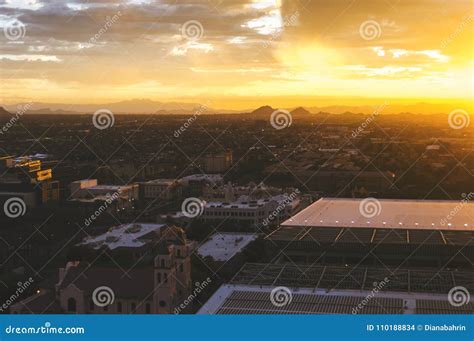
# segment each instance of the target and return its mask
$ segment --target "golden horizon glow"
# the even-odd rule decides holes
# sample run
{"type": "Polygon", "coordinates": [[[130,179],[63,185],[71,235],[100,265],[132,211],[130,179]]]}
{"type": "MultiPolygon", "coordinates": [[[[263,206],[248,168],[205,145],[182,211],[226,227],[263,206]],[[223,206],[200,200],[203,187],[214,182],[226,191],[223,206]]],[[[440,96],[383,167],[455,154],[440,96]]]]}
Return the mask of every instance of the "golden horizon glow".
{"type": "Polygon", "coordinates": [[[119,1],[115,4],[93,4],[77,1],[58,8],[39,0],[25,4],[21,1],[13,0],[1,6],[5,11],[0,17],[2,30],[15,19],[24,24],[25,32],[19,39],[5,39],[0,56],[2,67],[1,104],[32,101],[52,103],[91,104],[107,103],[142,98],[158,101],[212,102],[214,107],[222,109],[245,109],[266,104],[280,107],[346,105],[371,105],[380,101],[416,105],[422,102],[440,105],[443,110],[459,106],[472,113],[474,67],[472,42],[474,22],[471,1],[442,4],[437,0],[416,0],[398,3],[392,8],[386,3],[373,0],[360,1],[336,0],[330,3],[318,0],[303,5],[293,1],[189,1],[119,1]],[[184,29],[188,22],[197,23],[198,37],[189,37],[184,29]]]}

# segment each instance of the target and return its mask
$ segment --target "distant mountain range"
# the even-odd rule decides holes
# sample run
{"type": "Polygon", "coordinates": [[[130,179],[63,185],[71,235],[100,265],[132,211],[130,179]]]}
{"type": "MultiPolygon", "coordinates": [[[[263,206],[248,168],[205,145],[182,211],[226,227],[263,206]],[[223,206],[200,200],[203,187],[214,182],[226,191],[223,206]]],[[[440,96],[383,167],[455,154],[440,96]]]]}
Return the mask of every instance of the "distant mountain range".
{"type": "Polygon", "coordinates": [[[6,110],[5,109],[4,107],[0,107],[0,117],[3,116],[11,116],[12,114],[6,110]]]}
{"type": "MultiPolygon", "coordinates": [[[[31,103],[20,103],[13,105],[4,105],[4,108],[10,112],[16,112],[19,106],[23,106],[28,105],[29,109],[25,114],[89,114],[101,109],[107,109],[116,114],[149,114],[151,113],[159,115],[188,115],[198,111],[202,114],[239,114],[246,113],[258,116],[266,115],[267,116],[277,109],[267,105],[254,110],[225,110],[208,107],[202,108],[200,103],[160,102],[147,99],[133,99],[114,103],[96,104],[72,104],[50,103],[35,102],[31,103]]],[[[335,105],[333,106],[285,108],[294,115],[308,115],[322,113],[336,114],[353,113],[371,114],[375,112],[382,114],[394,114],[403,113],[426,114],[442,113],[446,114],[455,109],[452,105],[444,104],[416,103],[418,104],[402,105],[388,103],[379,107],[375,106],[357,106],[335,105]]]]}
{"type": "MultiPolygon", "coordinates": [[[[28,113],[33,114],[82,114],[93,113],[100,109],[106,109],[118,114],[148,114],[152,113],[159,114],[187,114],[197,110],[202,105],[198,103],[165,102],[161,102],[145,99],[137,99],[118,102],[101,104],[73,104],[51,103],[34,102],[30,103],[20,103],[13,105],[5,105],[4,107],[11,112],[16,112],[18,105],[32,105],[28,113]]],[[[238,112],[237,110],[219,110],[218,113],[215,109],[209,108],[202,112],[208,114],[238,112]]]]}

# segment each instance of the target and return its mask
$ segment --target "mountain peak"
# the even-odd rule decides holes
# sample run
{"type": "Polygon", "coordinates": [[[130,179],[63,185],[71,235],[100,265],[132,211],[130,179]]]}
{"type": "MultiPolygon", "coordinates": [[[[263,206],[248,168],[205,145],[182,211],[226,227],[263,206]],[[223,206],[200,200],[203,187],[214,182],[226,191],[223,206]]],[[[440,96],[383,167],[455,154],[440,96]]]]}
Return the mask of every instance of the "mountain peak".
{"type": "Polygon", "coordinates": [[[11,116],[12,114],[6,110],[5,109],[3,106],[0,106],[0,116],[11,116]]]}
{"type": "Polygon", "coordinates": [[[275,109],[270,106],[266,105],[267,106],[262,106],[251,112],[251,114],[256,116],[265,115],[270,115],[277,109],[275,109]]]}
{"type": "Polygon", "coordinates": [[[298,107],[291,111],[291,114],[296,115],[311,115],[311,112],[310,112],[304,108],[302,107],[298,107]]]}

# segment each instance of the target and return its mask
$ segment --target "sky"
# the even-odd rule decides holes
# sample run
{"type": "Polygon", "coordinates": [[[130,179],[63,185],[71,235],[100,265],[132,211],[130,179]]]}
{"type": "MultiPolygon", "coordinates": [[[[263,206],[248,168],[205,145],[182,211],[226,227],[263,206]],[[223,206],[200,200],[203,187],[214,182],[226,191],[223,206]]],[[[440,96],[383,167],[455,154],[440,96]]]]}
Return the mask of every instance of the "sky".
{"type": "Polygon", "coordinates": [[[427,102],[432,103],[443,102],[464,103],[472,108],[474,73],[473,52],[474,9],[472,0],[348,0],[191,0],[187,1],[151,0],[0,0],[0,21],[1,103],[36,101],[60,103],[104,103],[138,98],[164,101],[213,102],[215,107],[231,109],[247,108],[259,104],[271,104],[277,106],[304,105],[354,105],[382,99],[406,103],[427,102]]]}

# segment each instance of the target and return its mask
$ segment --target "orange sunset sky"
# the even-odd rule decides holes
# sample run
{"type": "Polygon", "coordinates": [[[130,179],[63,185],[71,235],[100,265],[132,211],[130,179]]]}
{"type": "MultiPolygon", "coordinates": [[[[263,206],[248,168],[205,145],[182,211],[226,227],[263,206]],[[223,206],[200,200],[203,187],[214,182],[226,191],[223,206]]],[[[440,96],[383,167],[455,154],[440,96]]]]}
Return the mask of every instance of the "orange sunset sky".
{"type": "Polygon", "coordinates": [[[172,1],[152,0],[47,0],[0,0],[1,52],[1,103],[8,104],[29,101],[57,103],[102,103],[140,98],[164,101],[202,102],[211,99],[214,107],[232,109],[247,108],[268,103],[281,106],[360,105],[383,98],[402,103],[457,103],[472,112],[473,82],[474,78],[473,45],[474,12],[472,0],[263,0],[259,1],[215,0],[172,1]],[[10,30],[15,22],[20,35],[10,30]]]}

